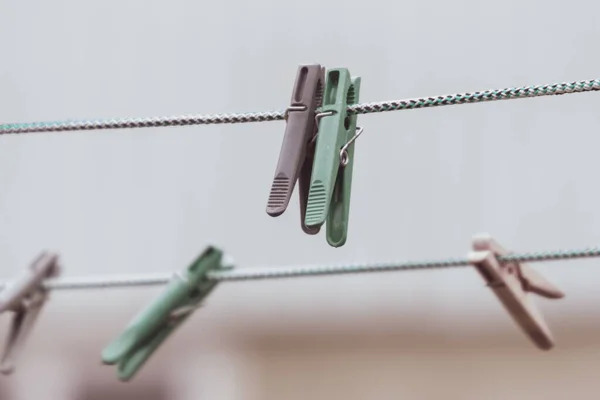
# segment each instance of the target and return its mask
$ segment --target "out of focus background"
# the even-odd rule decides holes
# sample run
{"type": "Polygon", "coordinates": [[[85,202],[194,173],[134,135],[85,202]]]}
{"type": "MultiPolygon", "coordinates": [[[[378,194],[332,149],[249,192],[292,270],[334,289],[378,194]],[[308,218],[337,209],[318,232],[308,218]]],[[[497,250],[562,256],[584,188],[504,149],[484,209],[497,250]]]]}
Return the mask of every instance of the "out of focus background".
{"type": "MultiPolygon", "coordinates": [[[[328,247],[324,235],[306,236],[300,229],[296,194],[286,214],[271,218],[264,212],[284,130],[283,122],[234,125],[16,135],[0,137],[0,279],[8,280],[20,273],[43,248],[61,253],[65,276],[108,275],[182,270],[210,243],[221,247],[236,260],[238,268],[369,261],[418,260],[465,256],[473,233],[488,232],[515,252],[578,248],[600,244],[600,220],[597,158],[600,93],[581,94],[358,116],[365,130],[356,147],[349,239],[342,249],[328,247]]],[[[539,352],[517,328],[476,272],[469,268],[444,271],[376,274],[221,284],[196,314],[162,346],[132,383],[117,382],[114,368],[100,365],[100,350],[120,333],[132,317],[162,290],[149,288],[54,292],[28,341],[14,375],[0,378],[0,400],[193,399],[535,399],[594,398],[600,389],[600,260],[537,263],[533,266],[567,293],[565,300],[538,302],[558,342],[551,352],[539,352]]],[[[281,110],[288,105],[298,64],[320,63],[330,67],[345,67],[362,79],[361,102],[598,78],[600,57],[595,49],[600,27],[593,22],[600,3],[585,1],[533,0],[432,2],[275,0],[201,2],[152,0],[98,1],[56,0],[0,3],[0,121],[5,123],[71,119],[281,110]]],[[[6,337],[10,315],[0,315],[0,340],[6,337]]]]}

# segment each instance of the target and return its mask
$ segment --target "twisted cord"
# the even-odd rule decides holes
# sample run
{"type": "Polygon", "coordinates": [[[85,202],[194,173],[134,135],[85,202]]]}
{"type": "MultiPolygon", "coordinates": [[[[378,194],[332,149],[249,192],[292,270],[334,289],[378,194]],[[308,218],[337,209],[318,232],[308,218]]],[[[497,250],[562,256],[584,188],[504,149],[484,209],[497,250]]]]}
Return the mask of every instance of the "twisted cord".
{"type": "MultiPolygon", "coordinates": [[[[208,272],[208,279],[219,281],[241,281],[288,278],[310,277],[359,273],[423,270],[443,269],[470,266],[469,258],[454,258],[428,261],[406,262],[369,263],[331,265],[325,265],[265,268],[245,268],[222,271],[208,272]]],[[[153,286],[167,284],[171,279],[174,273],[159,273],[127,276],[89,277],[76,278],[50,279],[44,283],[44,287],[51,290],[107,288],[147,286],[153,286]]],[[[519,262],[533,262],[600,257],[600,247],[593,247],[576,250],[562,250],[550,252],[541,252],[514,254],[497,257],[500,263],[519,262]]],[[[10,282],[0,282],[0,288],[7,286],[10,282]]]]}
{"type": "MultiPolygon", "coordinates": [[[[403,271],[443,269],[470,266],[469,258],[455,258],[438,260],[410,262],[353,264],[321,266],[287,267],[252,269],[243,269],[221,272],[209,272],[209,278],[219,281],[236,281],[270,279],[304,277],[359,273],[403,271]]],[[[600,257],[600,247],[575,250],[564,250],[549,252],[542,252],[515,254],[496,257],[501,264],[512,262],[531,262],[600,257]]]]}
{"type": "Polygon", "coordinates": [[[449,268],[467,266],[469,264],[467,259],[449,259],[445,260],[412,262],[392,263],[343,264],[345,265],[315,266],[283,267],[275,268],[259,268],[251,269],[247,268],[223,272],[220,271],[210,272],[208,278],[220,281],[235,281],[258,280],[287,278],[310,277],[359,273],[402,271],[449,268]]]}
{"type": "Polygon", "coordinates": [[[231,114],[201,115],[192,115],[138,118],[130,118],[99,120],[64,121],[50,122],[39,122],[16,124],[8,124],[0,125],[0,134],[13,134],[69,131],[115,129],[140,128],[158,127],[181,126],[216,124],[228,124],[272,121],[284,119],[284,111],[275,111],[271,112],[262,112],[231,114]]]}
{"type": "MultiPolygon", "coordinates": [[[[284,119],[284,111],[271,111],[231,114],[201,115],[191,115],[158,117],[85,120],[4,124],[0,126],[0,134],[11,134],[89,130],[140,128],[216,124],[227,124],[274,121],[284,119]]],[[[533,86],[488,90],[469,93],[462,93],[430,97],[357,104],[348,107],[348,113],[353,114],[364,114],[380,112],[395,111],[494,101],[587,92],[600,90],[600,80],[589,80],[533,86]]]]}
{"type": "Polygon", "coordinates": [[[350,114],[365,114],[370,113],[436,107],[441,106],[476,103],[483,102],[524,98],[528,98],[586,92],[600,90],[600,80],[587,80],[564,83],[557,83],[545,85],[529,86],[481,91],[470,93],[463,93],[416,99],[385,101],[352,105],[347,108],[350,114]]]}

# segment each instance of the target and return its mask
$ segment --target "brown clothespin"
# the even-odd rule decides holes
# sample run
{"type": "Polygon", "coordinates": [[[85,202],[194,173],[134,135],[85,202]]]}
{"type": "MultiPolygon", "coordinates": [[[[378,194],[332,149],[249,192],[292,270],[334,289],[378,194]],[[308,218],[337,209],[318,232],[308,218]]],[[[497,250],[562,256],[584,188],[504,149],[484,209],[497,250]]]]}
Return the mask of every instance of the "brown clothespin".
{"type": "Polygon", "coordinates": [[[14,312],[9,335],[0,362],[0,372],[4,374],[11,374],[14,370],[14,362],[33,326],[43,305],[48,297],[48,292],[42,285],[47,278],[57,276],[60,272],[57,255],[43,251],[31,264],[25,275],[11,283],[0,292],[0,313],[10,310],[14,312]]]}
{"type": "Polygon", "coordinates": [[[469,255],[469,261],[480,273],[514,320],[540,349],[548,350],[553,347],[554,343],[552,335],[542,315],[529,296],[529,292],[551,299],[556,299],[564,297],[564,293],[538,273],[525,264],[516,262],[500,263],[496,257],[511,254],[487,234],[474,236],[473,243],[473,251],[469,255]]]}
{"type": "Polygon", "coordinates": [[[276,217],[282,214],[286,210],[297,181],[299,185],[299,191],[301,226],[304,232],[308,234],[318,234],[320,227],[307,227],[304,223],[316,144],[314,140],[318,126],[315,120],[316,115],[315,110],[322,105],[323,93],[325,82],[325,69],[320,65],[301,65],[298,70],[292,96],[291,103],[285,114],[287,124],[278,162],[268,201],[266,212],[271,216],[276,217]]]}

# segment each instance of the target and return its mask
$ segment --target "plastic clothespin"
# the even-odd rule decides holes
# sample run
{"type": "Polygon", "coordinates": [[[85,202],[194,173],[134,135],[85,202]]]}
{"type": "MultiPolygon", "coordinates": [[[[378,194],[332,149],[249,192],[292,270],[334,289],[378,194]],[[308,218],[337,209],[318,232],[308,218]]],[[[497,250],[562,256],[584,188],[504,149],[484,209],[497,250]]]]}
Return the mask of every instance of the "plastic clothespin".
{"type": "Polygon", "coordinates": [[[214,289],[218,282],[206,279],[207,273],[211,271],[232,269],[232,265],[222,265],[223,252],[215,247],[210,246],[182,273],[176,274],[158,298],[134,318],[122,334],[102,351],[102,362],[109,365],[118,364],[117,376],[122,381],[128,381],[135,375],[154,352],[169,336],[177,328],[200,306],[202,300],[214,289]]]}
{"type": "Polygon", "coordinates": [[[8,311],[14,312],[10,330],[0,363],[0,372],[4,374],[11,374],[15,368],[15,361],[41,310],[48,297],[48,292],[41,284],[48,278],[58,276],[60,272],[57,255],[47,252],[42,252],[31,264],[24,275],[10,284],[0,292],[0,313],[8,311]]]}
{"type": "Polygon", "coordinates": [[[474,236],[472,247],[474,251],[469,254],[470,263],[475,266],[514,320],[540,349],[547,350],[553,348],[554,342],[551,332],[538,308],[534,304],[528,293],[534,293],[547,298],[556,299],[564,297],[563,292],[526,264],[514,262],[502,263],[498,261],[497,256],[507,255],[511,253],[506,250],[487,234],[474,236]]]}
{"type": "Polygon", "coordinates": [[[361,81],[359,77],[352,78],[349,71],[344,68],[328,70],[323,102],[322,111],[317,117],[322,117],[319,122],[315,155],[305,218],[305,224],[310,227],[320,227],[327,221],[327,242],[334,247],[339,247],[344,245],[346,241],[348,228],[354,152],[354,139],[361,133],[356,130],[357,115],[348,115],[347,106],[358,102],[361,81]]]}
{"type": "Polygon", "coordinates": [[[318,234],[320,227],[307,227],[304,222],[315,149],[314,139],[316,132],[315,109],[321,106],[325,79],[324,68],[320,65],[301,65],[298,69],[292,95],[290,107],[286,110],[286,128],[266,210],[270,216],[276,217],[282,214],[287,208],[297,181],[299,186],[299,195],[301,226],[304,232],[308,234],[318,234]]]}

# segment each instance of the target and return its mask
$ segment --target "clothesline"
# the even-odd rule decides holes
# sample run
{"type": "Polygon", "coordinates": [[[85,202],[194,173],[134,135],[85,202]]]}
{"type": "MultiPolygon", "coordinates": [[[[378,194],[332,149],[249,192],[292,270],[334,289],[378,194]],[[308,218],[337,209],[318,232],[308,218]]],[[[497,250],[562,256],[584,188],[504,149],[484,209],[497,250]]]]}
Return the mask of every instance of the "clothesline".
{"type": "MultiPolygon", "coordinates": [[[[226,124],[260,122],[283,120],[285,116],[285,110],[275,111],[203,115],[199,114],[175,116],[98,119],[4,124],[0,125],[0,134],[12,134],[88,130],[141,128],[216,124],[226,124]]],[[[363,114],[444,106],[536,97],[580,93],[600,90],[600,79],[593,79],[561,83],[488,90],[427,97],[356,104],[348,106],[348,114],[363,114]]]]}
{"type": "MultiPolygon", "coordinates": [[[[248,268],[243,268],[224,271],[213,271],[207,273],[207,278],[216,282],[229,281],[240,281],[293,278],[362,273],[423,270],[427,270],[464,267],[471,265],[468,258],[449,258],[444,259],[425,261],[414,261],[375,263],[364,263],[329,265],[295,266],[248,268]]],[[[91,289],[164,285],[172,279],[174,273],[149,273],[151,274],[78,277],[55,279],[47,279],[42,286],[50,290],[91,289]]],[[[501,263],[520,262],[533,262],[600,257],[600,246],[582,249],[553,251],[549,252],[518,253],[496,257],[501,263]]],[[[0,282],[0,289],[6,287],[10,282],[0,282]]]]}

